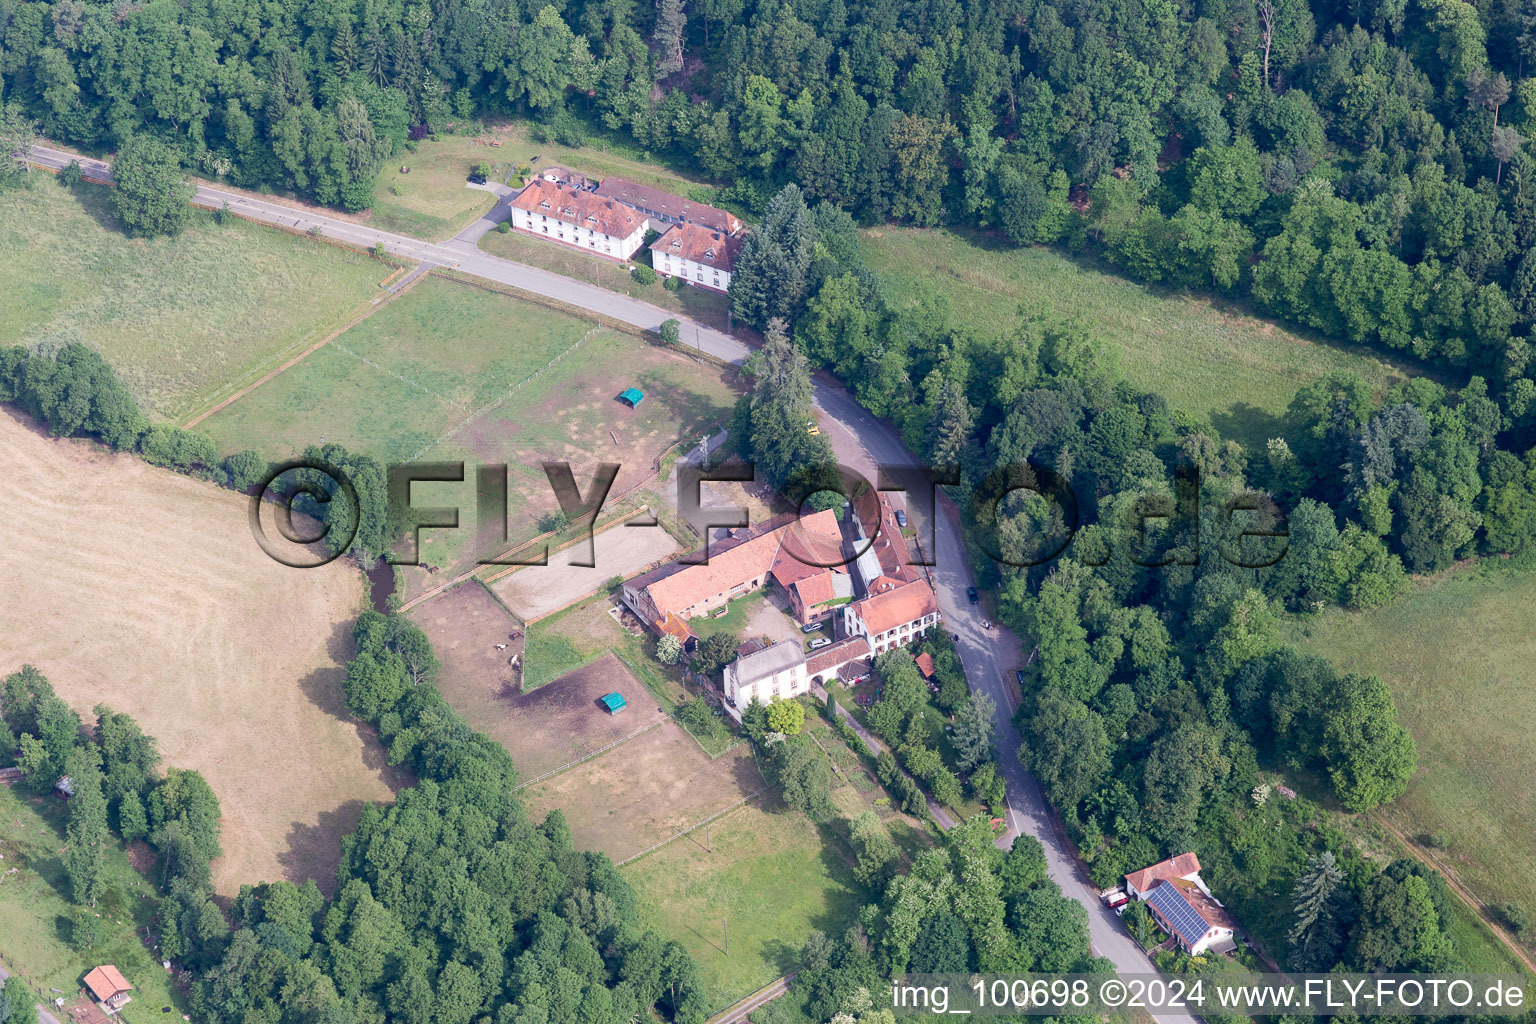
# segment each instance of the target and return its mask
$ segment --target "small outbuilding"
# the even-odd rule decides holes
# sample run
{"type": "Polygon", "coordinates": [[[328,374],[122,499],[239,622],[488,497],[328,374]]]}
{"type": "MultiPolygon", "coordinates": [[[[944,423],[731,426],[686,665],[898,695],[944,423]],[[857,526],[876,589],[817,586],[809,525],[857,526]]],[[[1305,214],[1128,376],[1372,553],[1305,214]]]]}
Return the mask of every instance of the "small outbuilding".
{"type": "Polygon", "coordinates": [[[115,966],[110,964],[96,967],[85,975],[84,982],[86,987],[100,1004],[110,1013],[114,1012],[130,1001],[129,993],[133,988],[115,966]]]}
{"type": "Polygon", "coordinates": [[[627,703],[624,697],[616,691],[604,695],[600,698],[600,702],[610,715],[616,715],[627,707],[627,703]]]}
{"type": "Polygon", "coordinates": [[[632,408],[638,407],[644,399],[644,395],[642,391],[634,387],[629,387],[619,394],[618,400],[632,408]]]}

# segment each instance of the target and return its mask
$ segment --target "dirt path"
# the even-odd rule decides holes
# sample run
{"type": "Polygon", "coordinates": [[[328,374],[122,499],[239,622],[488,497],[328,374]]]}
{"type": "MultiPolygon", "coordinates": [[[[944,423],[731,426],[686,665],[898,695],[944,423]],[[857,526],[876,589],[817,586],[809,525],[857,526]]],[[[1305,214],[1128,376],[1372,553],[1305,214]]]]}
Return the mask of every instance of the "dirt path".
{"type": "Polygon", "coordinates": [[[740,1024],[747,1019],[748,1014],[787,992],[795,974],[789,974],[744,998],[708,1020],[706,1024],[740,1024]]]}
{"type": "Polygon", "coordinates": [[[1536,962],[1503,926],[1494,920],[1483,909],[1483,904],[1459,878],[1456,873],[1428,850],[1417,843],[1379,812],[1371,812],[1370,818],[1380,824],[1403,844],[1414,858],[1439,872],[1444,878],[1448,886],[1493,933],[1509,951],[1517,957],[1532,973],[1536,975],[1536,962]]]}

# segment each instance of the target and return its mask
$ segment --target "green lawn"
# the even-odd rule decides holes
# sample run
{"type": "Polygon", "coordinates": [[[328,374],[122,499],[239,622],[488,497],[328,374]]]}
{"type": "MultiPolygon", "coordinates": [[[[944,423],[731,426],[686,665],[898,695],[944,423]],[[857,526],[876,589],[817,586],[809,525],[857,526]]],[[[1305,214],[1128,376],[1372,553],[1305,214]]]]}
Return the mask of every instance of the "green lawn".
{"type": "Polygon", "coordinates": [[[680,941],[698,961],[708,992],[711,1011],[718,1010],[796,968],[794,957],[813,928],[835,936],[854,922],[859,906],[871,897],[855,881],[828,828],[815,826],[805,815],[772,802],[766,811],[758,800],[731,812],[710,828],[710,851],[687,836],[621,869],[640,894],[643,913],[663,936],[680,941]],[[729,955],[726,951],[725,930],[729,930],[729,955]]]}
{"type": "Polygon", "coordinates": [[[1418,743],[1419,769],[1402,798],[1384,810],[1409,836],[1443,833],[1450,845],[1434,852],[1488,905],[1511,900],[1536,913],[1536,786],[1536,750],[1530,741],[1536,724],[1536,639],[1531,630],[1531,609],[1536,601],[1536,573],[1469,569],[1419,583],[1412,594],[1388,607],[1367,613],[1332,612],[1290,622],[1292,641],[1329,659],[1339,670],[1378,675],[1392,688],[1401,718],[1418,743]]]}
{"type": "Polygon", "coordinates": [[[227,451],[251,446],[273,460],[289,457],[321,437],[386,461],[409,459],[477,411],[538,373],[592,330],[594,324],[543,307],[440,278],[430,276],[325,347],[200,425],[227,451]]]}
{"type": "Polygon", "coordinates": [[[134,986],[133,1000],[119,1016],[128,1024],[143,1024],[164,1019],[160,1007],[171,1006],[184,1013],[186,1003],[170,984],[169,976],[141,942],[139,929],[152,924],[156,904],[152,887],[133,869],[121,847],[110,848],[107,858],[107,892],[98,904],[105,936],[92,950],[75,952],[68,943],[70,903],[63,894],[69,888],[62,861],[64,805],[53,798],[31,798],[0,784],[0,924],[0,961],[19,973],[41,997],[50,999],[60,994],[73,999],[86,972],[100,963],[114,963],[134,986]]]}
{"type": "Polygon", "coordinates": [[[1406,364],[1394,364],[1366,350],[1324,343],[1259,319],[1237,306],[1203,297],[1156,290],[1090,267],[1045,247],[1015,248],[990,239],[947,231],[887,227],[862,233],[865,255],[899,305],[935,293],[947,296],[955,316],[989,334],[1003,335],[1014,327],[1021,303],[1029,303],[1054,315],[1077,317],[1118,351],[1120,368],[1134,384],[1164,396],[1174,408],[1207,417],[1224,435],[1253,444],[1274,435],[1274,417],[1283,412],[1298,386],[1333,370],[1352,369],[1379,391],[1406,372],[1406,364]]]}
{"type": "Polygon", "coordinates": [[[370,223],[383,229],[435,241],[448,239],[494,207],[496,197],[492,192],[467,187],[467,178],[473,165],[483,162],[492,165],[492,181],[503,181],[511,168],[504,150],[474,143],[473,137],[444,135],[437,141],[420,140],[414,152],[403,151],[382,168],[376,181],[375,202],[370,215],[370,223]]]}
{"type": "Polygon", "coordinates": [[[84,184],[67,191],[50,174],[34,173],[31,187],[0,192],[0,345],[84,342],[103,354],[152,418],[182,422],[217,398],[254,379],[334,329],[373,295],[391,268],[367,256],[236,219],[220,227],[209,214],[197,212],[178,238],[130,239],[121,234],[111,210],[109,189],[84,184]]]}

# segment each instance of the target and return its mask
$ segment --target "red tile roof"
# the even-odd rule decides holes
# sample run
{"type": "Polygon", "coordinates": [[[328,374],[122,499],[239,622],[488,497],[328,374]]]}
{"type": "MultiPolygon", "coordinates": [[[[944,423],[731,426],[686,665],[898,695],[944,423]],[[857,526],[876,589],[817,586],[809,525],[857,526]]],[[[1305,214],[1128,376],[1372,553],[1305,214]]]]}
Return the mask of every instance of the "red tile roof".
{"type": "Polygon", "coordinates": [[[645,220],[640,214],[621,203],[599,197],[594,193],[537,178],[527,185],[511,202],[512,207],[578,227],[590,229],[618,238],[627,238],[635,232],[645,220]]]}
{"type": "Polygon", "coordinates": [[[915,661],[916,665],[924,678],[930,678],[934,675],[935,669],[934,661],[931,655],[927,652],[922,652],[916,657],[915,661]]]}
{"type": "Polygon", "coordinates": [[[621,201],[642,211],[654,213],[660,216],[674,218],[727,234],[734,234],[742,229],[742,222],[729,212],[671,194],[661,190],[616,177],[607,177],[602,180],[595,191],[596,195],[621,201]]]}
{"type": "Polygon", "coordinates": [[[915,581],[869,596],[857,603],[857,612],[872,635],[895,629],[938,611],[932,590],[925,582],[915,581]]]}
{"type": "Polygon", "coordinates": [[[661,237],[650,246],[652,252],[694,262],[728,272],[733,268],[736,251],[739,247],[738,239],[698,224],[672,224],[661,237]]]}
{"type": "Polygon", "coordinates": [[[807,674],[814,676],[851,661],[868,657],[871,649],[863,636],[853,636],[845,639],[813,653],[806,661],[807,674]]]}
{"type": "Polygon", "coordinates": [[[115,996],[133,988],[114,965],[103,965],[95,968],[85,975],[84,983],[99,1001],[106,1001],[115,996]]]}
{"type": "Polygon", "coordinates": [[[1125,876],[1128,884],[1139,892],[1145,892],[1158,881],[1196,874],[1200,871],[1200,865],[1194,852],[1186,852],[1125,876]]]}
{"type": "MultiPolygon", "coordinates": [[[[637,588],[645,590],[660,613],[681,613],[701,601],[729,591],[740,585],[767,575],[775,563],[798,519],[794,513],[786,513],[711,548],[708,563],[701,565],[684,565],[673,563],[637,581],[637,588]]],[[[835,515],[830,509],[799,520],[799,528],[806,536],[825,535],[829,521],[835,529],[835,515]]]]}

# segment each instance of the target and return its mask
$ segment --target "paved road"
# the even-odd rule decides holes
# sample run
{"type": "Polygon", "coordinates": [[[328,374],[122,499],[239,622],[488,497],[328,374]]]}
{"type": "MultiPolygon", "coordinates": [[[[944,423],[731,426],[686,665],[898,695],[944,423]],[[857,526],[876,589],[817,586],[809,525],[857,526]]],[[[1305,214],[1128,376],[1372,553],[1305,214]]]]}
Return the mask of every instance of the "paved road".
{"type": "MultiPolygon", "coordinates": [[[[957,517],[941,511],[932,525],[912,518],[937,564],[931,569],[944,621],[960,638],[957,646],[972,685],[989,694],[997,704],[995,736],[1008,797],[1006,829],[997,844],[1006,849],[1021,831],[1036,837],[1044,846],[1049,873],[1066,895],[1085,905],[1093,951],[1112,961],[1120,974],[1152,973],[1152,963],[1082,877],[1036,781],[1017,761],[1019,737],[1010,720],[1016,703],[1010,679],[1022,662],[1018,639],[1000,625],[985,631],[980,606],[969,605],[964,590],[974,584],[957,517]]],[[[541,293],[646,330],[654,330],[673,313],[593,285],[479,252],[475,242],[508,215],[505,194],[491,211],[448,243],[431,243],[204,185],[197,188],[194,203],[217,210],[227,202],[232,211],[254,221],[302,231],[318,226],[325,237],[369,248],[380,242],[390,254],[450,267],[491,281],[541,293]]],[[[818,377],[814,398],[839,461],[875,482],[877,464],[911,465],[917,462],[891,425],[875,418],[830,378],[818,377]]],[[[751,352],[745,343],[717,330],[683,319],[682,338],[715,358],[738,364],[751,352]]],[[[33,147],[32,158],[37,165],[58,169],[77,159],[89,178],[110,182],[109,164],[47,147],[33,147]]],[[[1186,1014],[1153,1014],[1158,1024],[1188,1024],[1195,1019],[1186,1014]]]]}
{"type": "MultiPolygon", "coordinates": [[[[51,1012],[53,1007],[37,1002],[36,1007],[37,1013],[41,1024],[61,1024],[58,1018],[51,1012]]],[[[3,983],[9,976],[9,972],[2,966],[0,966],[0,983],[3,983]]]]}

